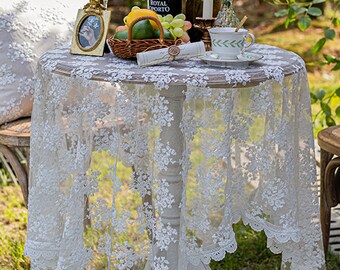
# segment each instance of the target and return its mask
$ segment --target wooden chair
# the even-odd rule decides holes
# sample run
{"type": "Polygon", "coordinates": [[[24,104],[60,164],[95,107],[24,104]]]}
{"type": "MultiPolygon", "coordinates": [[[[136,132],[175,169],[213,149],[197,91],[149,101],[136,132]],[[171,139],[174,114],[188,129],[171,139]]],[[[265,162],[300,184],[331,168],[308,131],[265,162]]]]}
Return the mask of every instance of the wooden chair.
{"type": "Polygon", "coordinates": [[[320,147],[321,151],[321,163],[320,167],[321,171],[321,179],[320,202],[320,210],[322,231],[324,248],[325,256],[327,255],[328,249],[329,240],[330,232],[330,227],[331,207],[335,207],[340,201],[340,126],[333,126],[323,130],[319,132],[318,137],[318,143],[320,147]]]}
{"type": "Polygon", "coordinates": [[[26,207],[28,202],[28,187],[29,165],[29,157],[31,118],[27,117],[28,118],[22,118],[6,124],[0,125],[0,160],[4,168],[8,173],[11,177],[14,182],[19,184],[21,188],[23,195],[26,207]]]}

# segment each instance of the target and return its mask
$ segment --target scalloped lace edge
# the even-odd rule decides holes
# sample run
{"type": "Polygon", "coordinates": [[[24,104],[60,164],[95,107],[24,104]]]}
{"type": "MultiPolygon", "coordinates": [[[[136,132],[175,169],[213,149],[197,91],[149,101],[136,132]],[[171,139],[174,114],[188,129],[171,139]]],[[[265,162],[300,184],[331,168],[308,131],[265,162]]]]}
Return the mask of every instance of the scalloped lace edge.
{"type": "MultiPolygon", "coordinates": [[[[264,231],[267,239],[274,240],[274,243],[278,244],[281,243],[286,243],[290,240],[295,242],[299,242],[301,238],[299,230],[286,230],[286,233],[282,234],[282,232],[275,233],[275,228],[269,228],[270,224],[264,220],[259,218],[257,219],[246,212],[242,217],[242,221],[244,225],[249,225],[255,232],[264,231]]],[[[237,249],[237,243],[234,236],[231,241],[229,241],[227,245],[216,248],[210,251],[195,255],[188,255],[188,259],[191,264],[197,267],[201,262],[205,264],[209,264],[212,260],[216,261],[220,261],[224,258],[226,253],[234,253],[237,249]]],[[[279,249],[276,245],[267,247],[275,254],[279,254],[285,252],[279,249]]],[[[233,224],[236,224],[241,218],[241,217],[233,221],[233,224]]],[[[273,227],[273,225],[270,226],[273,227]]]]}

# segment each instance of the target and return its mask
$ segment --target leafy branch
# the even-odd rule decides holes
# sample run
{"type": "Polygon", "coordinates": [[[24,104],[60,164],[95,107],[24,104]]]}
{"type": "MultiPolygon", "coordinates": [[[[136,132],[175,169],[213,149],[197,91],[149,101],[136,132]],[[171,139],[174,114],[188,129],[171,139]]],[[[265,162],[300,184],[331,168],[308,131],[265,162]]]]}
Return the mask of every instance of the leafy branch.
{"type": "MultiPolygon", "coordinates": [[[[311,99],[311,103],[314,104],[319,104],[321,109],[314,115],[313,119],[313,123],[315,126],[317,119],[321,119],[322,121],[324,117],[327,126],[331,126],[336,125],[336,122],[332,113],[332,111],[330,105],[329,105],[332,99],[337,97],[340,98],[340,87],[339,87],[330,94],[326,96],[326,92],[323,90],[319,90],[314,93],[310,93],[311,99]]],[[[336,117],[340,118],[340,105],[335,109],[334,113],[336,117]]]]}
{"type": "MultiPolygon", "coordinates": [[[[322,15],[322,10],[317,7],[312,6],[318,4],[325,2],[327,0],[315,0],[304,2],[300,2],[293,0],[287,0],[284,2],[280,0],[273,0],[274,4],[287,7],[275,13],[275,17],[282,17],[286,16],[285,25],[286,29],[292,23],[297,21],[297,26],[301,31],[305,31],[311,26],[312,20],[311,16],[318,17],[322,15]]],[[[336,33],[334,29],[340,25],[340,20],[336,16],[338,10],[340,5],[340,0],[332,0],[336,4],[333,15],[330,19],[330,26],[324,29],[324,36],[316,42],[311,50],[313,54],[319,53],[327,42],[335,39],[336,33]]],[[[327,54],[323,54],[325,61],[319,62],[316,64],[323,65],[330,65],[334,64],[332,70],[335,71],[340,69],[340,59],[336,57],[327,54]]]]}
{"type": "MultiPolygon", "coordinates": [[[[312,24],[312,19],[321,16],[323,13],[321,9],[315,5],[326,2],[326,0],[309,0],[305,1],[285,0],[269,0],[267,1],[284,8],[275,13],[275,17],[285,17],[285,21],[284,24],[287,29],[289,25],[293,24],[303,32],[307,30],[312,24]]],[[[311,100],[312,104],[319,105],[320,110],[314,115],[313,120],[314,126],[318,119],[322,127],[323,125],[331,126],[336,124],[335,118],[340,118],[340,105],[333,112],[330,106],[332,99],[340,98],[340,87],[335,87],[336,89],[332,93],[328,94],[323,90],[316,91],[315,94],[311,93],[311,100]]],[[[333,10],[334,10],[332,17],[329,18],[329,26],[323,29],[323,37],[316,42],[311,49],[312,54],[319,54],[327,42],[335,40],[336,32],[334,28],[338,27],[340,25],[340,21],[337,15],[338,10],[339,12],[340,0],[332,0],[334,6],[333,10]]],[[[320,66],[329,65],[332,67],[331,71],[338,71],[340,68],[340,60],[338,56],[334,56],[324,53],[322,53],[323,59],[320,61],[306,63],[310,66],[320,66]]]]}

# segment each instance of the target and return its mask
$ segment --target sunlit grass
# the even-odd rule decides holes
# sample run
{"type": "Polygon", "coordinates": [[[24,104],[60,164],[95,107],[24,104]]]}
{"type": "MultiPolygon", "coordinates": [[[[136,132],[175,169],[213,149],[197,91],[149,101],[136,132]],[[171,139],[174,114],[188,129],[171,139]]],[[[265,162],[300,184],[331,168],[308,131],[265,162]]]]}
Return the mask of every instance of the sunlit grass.
{"type": "Polygon", "coordinates": [[[27,210],[26,210],[19,186],[16,186],[12,185],[5,185],[0,187],[0,270],[6,270],[13,269],[17,270],[28,269],[29,263],[28,258],[24,257],[24,244],[26,231],[27,217],[27,210]]]}
{"type": "MultiPolygon", "coordinates": [[[[23,254],[27,216],[27,212],[24,207],[19,187],[11,185],[7,186],[2,186],[0,190],[0,270],[29,270],[29,260],[23,254]],[[11,215],[3,215],[4,208],[8,208],[15,213],[15,218],[11,215]]],[[[234,225],[238,246],[237,251],[233,254],[226,254],[225,259],[219,262],[211,262],[211,270],[271,270],[280,269],[281,256],[272,254],[266,247],[266,237],[263,232],[255,232],[248,227],[250,226],[245,226],[240,223],[234,225]]],[[[328,263],[327,270],[335,270],[340,269],[340,261],[339,256],[330,253],[328,257],[328,263]]],[[[104,266],[106,262],[106,258],[101,257],[95,259],[94,263],[97,270],[107,270],[104,266]]]]}

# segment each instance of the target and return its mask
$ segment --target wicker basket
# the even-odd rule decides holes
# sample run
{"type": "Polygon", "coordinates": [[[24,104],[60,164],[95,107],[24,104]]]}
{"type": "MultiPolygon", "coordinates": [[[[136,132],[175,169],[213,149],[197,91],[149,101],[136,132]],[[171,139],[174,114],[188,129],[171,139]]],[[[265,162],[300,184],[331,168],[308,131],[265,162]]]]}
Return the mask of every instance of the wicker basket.
{"type": "Polygon", "coordinates": [[[182,42],[179,40],[164,40],[164,31],[162,26],[160,22],[157,18],[150,16],[142,16],[132,21],[128,29],[128,40],[116,39],[112,36],[108,39],[108,43],[110,46],[112,51],[117,57],[124,58],[135,58],[137,53],[146,51],[150,50],[154,50],[170,46],[175,44],[178,45],[182,42]],[[149,19],[155,21],[160,31],[160,39],[148,39],[132,40],[132,29],[135,24],[140,21],[145,19],[149,19]]]}

